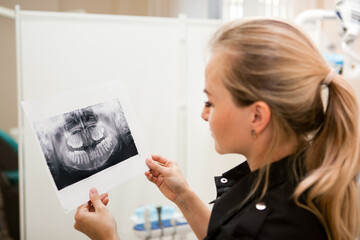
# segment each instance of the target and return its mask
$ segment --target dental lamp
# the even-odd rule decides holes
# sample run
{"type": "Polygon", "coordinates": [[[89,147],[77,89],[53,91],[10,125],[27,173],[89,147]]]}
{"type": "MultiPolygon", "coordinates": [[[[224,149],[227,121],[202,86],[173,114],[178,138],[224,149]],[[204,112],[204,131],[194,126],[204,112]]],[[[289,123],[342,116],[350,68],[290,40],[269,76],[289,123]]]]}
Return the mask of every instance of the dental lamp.
{"type": "Polygon", "coordinates": [[[344,34],[342,40],[341,46],[345,53],[351,57],[356,62],[360,63],[360,54],[350,48],[354,45],[356,38],[360,37],[360,0],[338,0],[335,4],[335,9],[337,18],[339,19],[342,25],[344,30],[344,34]]]}
{"type": "Polygon", "coordinates": [[[343,30],[341,43],[341,47],[348,56],[355,62],[360,63],[360,53],[358,53],[354,50],[352,48],[358,37],[360,37],[360,0],[336,0],[335,3],[335,10],[313,9],[307,10],[302,12],[295,18],[295,22],[300,25],[312,24],[316,24],[316,30],[317,34],[314,39],[316,44],[320,47],[321,20],[338,19],[341,26],[343,30]]]}

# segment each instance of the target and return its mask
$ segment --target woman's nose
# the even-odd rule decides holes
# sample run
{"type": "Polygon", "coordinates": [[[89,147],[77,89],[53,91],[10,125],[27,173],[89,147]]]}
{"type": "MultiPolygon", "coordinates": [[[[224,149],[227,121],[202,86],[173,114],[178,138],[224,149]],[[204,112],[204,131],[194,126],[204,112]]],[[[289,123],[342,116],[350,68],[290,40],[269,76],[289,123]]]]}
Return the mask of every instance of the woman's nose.
{"type": "Polygon", "coordinates": [[[202,120],[208,121],[209,111],[209,110],[205,105],[201,114],[201,117],[204,119],[202,120]]]}

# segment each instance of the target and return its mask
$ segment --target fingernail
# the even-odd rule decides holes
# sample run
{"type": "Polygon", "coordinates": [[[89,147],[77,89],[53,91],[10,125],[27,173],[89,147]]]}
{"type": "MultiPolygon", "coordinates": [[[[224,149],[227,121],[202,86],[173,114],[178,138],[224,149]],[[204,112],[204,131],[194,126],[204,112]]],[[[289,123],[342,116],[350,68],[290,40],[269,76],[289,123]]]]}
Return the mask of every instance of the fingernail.
{"type": "Polygon", "coordinates": [[[152,160],[149,158],[147,158],[146,161],[149,165],[150,164],[152,163],[152,160]]]}
{"type": "Polygon", "coordinates": [[[91,190],[90,190],[92,194],[97,194],[97,189],[95,188],[91,188],[91,190]]]}

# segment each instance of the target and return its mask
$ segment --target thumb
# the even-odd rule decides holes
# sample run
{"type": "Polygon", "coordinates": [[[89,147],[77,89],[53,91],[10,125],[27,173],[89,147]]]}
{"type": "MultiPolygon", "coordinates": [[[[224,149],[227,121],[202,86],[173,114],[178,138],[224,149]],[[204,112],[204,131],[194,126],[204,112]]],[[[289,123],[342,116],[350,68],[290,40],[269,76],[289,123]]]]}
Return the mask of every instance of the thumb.
{"type": "Polygon", "coordinates": [[[91,188],[90,192],[89,196],[90,194],[90,200],[95,209],[95,210],[102,206],[103,205],[100,198],[96,188],[91,188]]]}
{"type": "Polygon", "coordinates": [[[154,170],[160,173],[163,173],[166,169],[166,167],[164,167],[161,165],[160,164],[160,163],[153,160],[149,158],[147,158],[146,161],[146,163],[151,170],[154,170]]]}

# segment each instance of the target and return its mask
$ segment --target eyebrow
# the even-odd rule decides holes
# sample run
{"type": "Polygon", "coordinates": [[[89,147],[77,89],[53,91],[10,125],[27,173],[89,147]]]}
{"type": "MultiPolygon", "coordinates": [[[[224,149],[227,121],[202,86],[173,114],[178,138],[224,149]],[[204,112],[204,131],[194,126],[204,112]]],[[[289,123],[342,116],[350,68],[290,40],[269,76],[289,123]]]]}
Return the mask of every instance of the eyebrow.
{"type": "Polygon", "coordinates": [[[211,95],[208,90],[204,89],[204,93],[208,94],[206,95],[211,95]]]}

